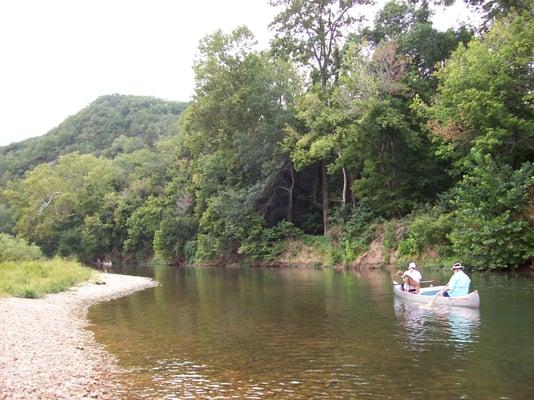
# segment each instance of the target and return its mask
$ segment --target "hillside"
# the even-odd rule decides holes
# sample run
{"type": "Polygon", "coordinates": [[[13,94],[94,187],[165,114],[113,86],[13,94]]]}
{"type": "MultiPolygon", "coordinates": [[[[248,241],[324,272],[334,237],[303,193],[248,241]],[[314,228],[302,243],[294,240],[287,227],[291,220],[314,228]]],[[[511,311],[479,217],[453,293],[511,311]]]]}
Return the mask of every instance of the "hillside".
{"type": "Polygon", "coordinates": [[[159,138],[168,136],[177,131],[175,125],[178,115],[186,108],[187,103],[166,101],[150,97],[121,95],[115,94],[101,97],[42,136],[0,147],[0,178],[19,177],[26,171],[41,163],[55,160],[61,155],[77,151],[83,154],[89,153],[110,158],[119,153],[129,153],[146,146],[152,147],[159,138]]]}

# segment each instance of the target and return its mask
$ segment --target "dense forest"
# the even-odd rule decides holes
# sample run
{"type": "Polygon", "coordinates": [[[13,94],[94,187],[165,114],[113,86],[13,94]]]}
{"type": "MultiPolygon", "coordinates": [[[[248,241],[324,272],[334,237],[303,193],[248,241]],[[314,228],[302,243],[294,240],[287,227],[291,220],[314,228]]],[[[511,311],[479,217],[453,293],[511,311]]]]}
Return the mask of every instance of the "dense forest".
{"type": "Polygon", "coordinates": [[[130,153],[145,147],[152,148],[159,139],[175,135],[177,118],[186,107],[188,103],[171,102],[149,97],[117,95],[110,95],[101,97],[76,114],[68,118],[58,126],[42,136],[29,139],[0,148],[0,183],[15,177],[20,177],[27,171],[41,163],[54,161],[61,155],[76,152],[111,158],[120,153],[130,153]]]}
{"type": "Polygon", "coordinates": [[[39,246],[46,255],[75,256],[82,260],[152,258],[175,264],[237,262],[276,263],[312,249],[319,263],[351,266],[378,240],[388,262],[401,264],[410,259],[431,267],[459,261],[474,269],[507,269],[527,265],[534,257],[534,152],[533,66],[534,26],[531,1],[470,0],[483,18],[480,26],[437,31],[431,24],[432,11],[426,2],[388,2],[368,28],[351,15],[363,1],[307,0],[272,0],[279,12],[270,26],[275,35],[268,50],[256,50],[254,35],[244,25],[227,34],[218,30],[202,39],[194,66],[196,90],[191,103],[169,103],[146,97],[104,96],[44,136],[0,148],[0,230],[39,246]]]}

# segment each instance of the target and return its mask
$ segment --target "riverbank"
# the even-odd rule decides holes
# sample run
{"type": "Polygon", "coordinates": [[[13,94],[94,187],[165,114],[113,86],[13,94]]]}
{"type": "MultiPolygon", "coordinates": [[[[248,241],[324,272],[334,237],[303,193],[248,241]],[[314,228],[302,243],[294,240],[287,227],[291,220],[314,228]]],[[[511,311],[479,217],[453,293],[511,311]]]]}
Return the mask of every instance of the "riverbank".
{"type": "Polygon", "coordinates": [[[49,295],[41,299],[0,298],[0,379],[0,399],[79,399],[84,398],[117,399],[121,390],[117,377],[120,371],[115,358],[96,343],[92,333],[85,328],[87,324],[87,310],[92,304],[124,296],[143,289],[155,286],[156,282],[147,278],[101,273],[98,283],[87,283],[66,292],[49,295]]]}

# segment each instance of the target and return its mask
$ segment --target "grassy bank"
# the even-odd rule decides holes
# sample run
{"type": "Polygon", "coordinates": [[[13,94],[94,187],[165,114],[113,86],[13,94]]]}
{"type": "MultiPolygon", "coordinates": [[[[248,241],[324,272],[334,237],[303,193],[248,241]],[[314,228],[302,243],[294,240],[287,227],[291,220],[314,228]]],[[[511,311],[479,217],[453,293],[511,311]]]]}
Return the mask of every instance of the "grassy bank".
{"type": "Polygon", "coordinates": [[[0,296],[10,296],[32,298],[37,298],[49,293],[56,293],[67,289],[77,284],[94,278],[96,275],[95,271],[83,266],[78,262],[59,259],[54,259],[50,260],[18,261],[9,261],[0,263],[0,296]]]}

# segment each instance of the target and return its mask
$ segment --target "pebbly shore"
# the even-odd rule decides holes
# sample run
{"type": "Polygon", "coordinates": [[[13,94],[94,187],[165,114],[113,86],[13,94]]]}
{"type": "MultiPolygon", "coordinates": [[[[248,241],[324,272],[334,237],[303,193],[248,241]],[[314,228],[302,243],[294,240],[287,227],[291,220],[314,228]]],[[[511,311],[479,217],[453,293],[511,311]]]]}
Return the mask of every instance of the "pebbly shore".
{"type": "Polygon", "coordinates": [[[107,399],[118,399],[122,390],[118,379],[121,372],[116,359],[94,340],[93,333],[86,329],[88,308],[95,303],[127,295],[134,292],[155,286],[156,282],[147,278],[113,274],[101,273],[97,283],[87,283],[66,292],[49,295],[41,299],[0,298],[0,399],[107,399]]]}

